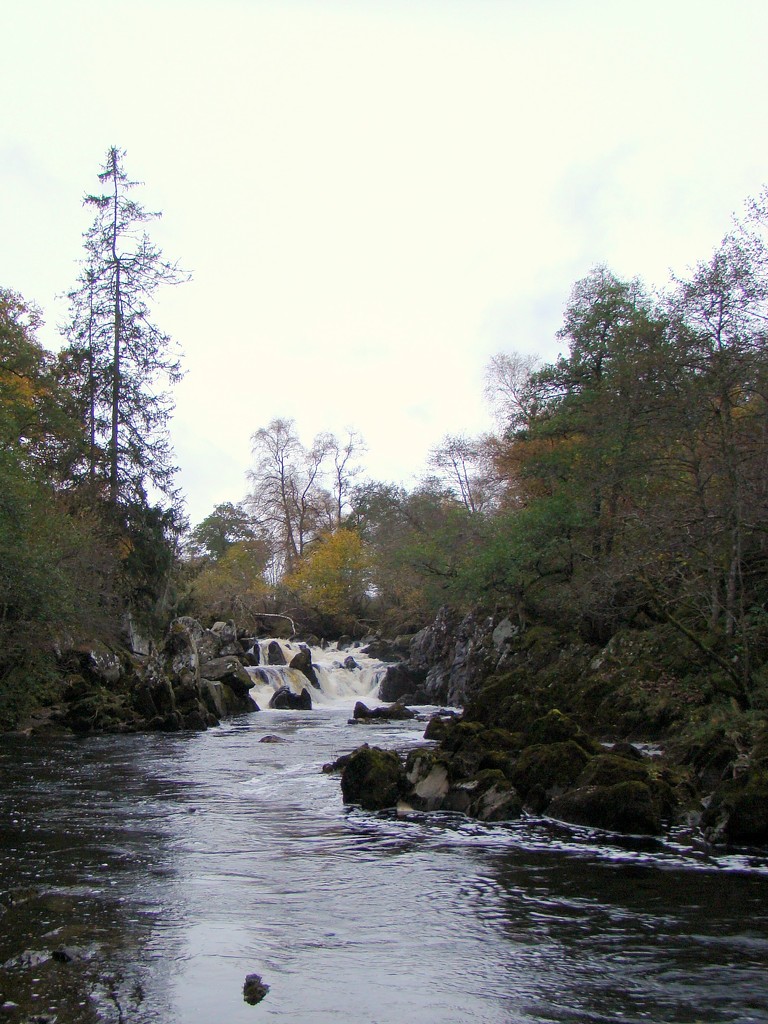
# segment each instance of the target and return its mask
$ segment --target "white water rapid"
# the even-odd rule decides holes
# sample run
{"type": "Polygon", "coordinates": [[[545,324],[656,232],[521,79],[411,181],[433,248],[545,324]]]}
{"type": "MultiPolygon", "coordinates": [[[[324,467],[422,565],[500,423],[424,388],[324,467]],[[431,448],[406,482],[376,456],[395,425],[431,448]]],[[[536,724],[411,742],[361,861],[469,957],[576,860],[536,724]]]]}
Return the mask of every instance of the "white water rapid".
{"type": "Polygon", "coordinates": [[[373,708],[381,703],[378,697],[379,688],[387,669],[387,664],[363,653],[360,645],[339,650],[335,643],[325,647],[309,647],[302,643],[268,639],[258,641],[259,666],[247,669],[255,684],[250,694],[262,710],[268,710],[270,700],[277,690],[286,686],[299,695],[303,689],[309,691],[313,705],[353,706],[360,699],[373,708]],[[312,684],[307,675],[298,669],[290,667],[290,662],[303,650],[309,650],[313,669],[320,688],[312,684]],[[286,664],[282,665],[269,664],[270,646],[278,645],[286,664]]]}

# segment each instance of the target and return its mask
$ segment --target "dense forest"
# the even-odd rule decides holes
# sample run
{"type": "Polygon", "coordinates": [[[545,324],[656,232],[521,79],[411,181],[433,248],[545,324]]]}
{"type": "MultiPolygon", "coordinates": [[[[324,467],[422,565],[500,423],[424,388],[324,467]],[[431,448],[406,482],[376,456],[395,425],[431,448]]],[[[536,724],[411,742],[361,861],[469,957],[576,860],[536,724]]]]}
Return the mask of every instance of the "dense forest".
{"type": "Polygon", "coordinates": [[[180,613],[256,629],[270,617],[320,636],[413,633],[441,609],[503,611],[523,629],[535,623],[603,646],[622,629],[664,629],[697,651],[707,670],[708,686],[743,710],[763,705],[768,667],[768,261],[763,231],[768,215],[768,192],[751,203],[713,254],[657,294],[600,266],[575,284],[563,315],[561,355],[549,365],[514,351],[497,354],[486,368],[486,392],[498,429],[486,437],[448,436],[431,452],[421,483],[411,490],[365,477],[365,441],[354,431],[302,440],[293,421],[279,418],[254,431],[248,489],[189,529],[177,491],[168,430],[172,385],[182,371],[173,343],[151,321],[154,289],[183,281],[184,273],[153,246],[144,226],[153,217],[134,201],[121,150],[111,149],[99,176],[100,191],[84,200],[95,211],[60,351],[47,352],[36,339],[42,313],[10,289],[0,294],[0,723],[12,727],[32,706],[55,698],[62,651],[84,643],[126,644],[131,631],[155,636],[180,613]]]}

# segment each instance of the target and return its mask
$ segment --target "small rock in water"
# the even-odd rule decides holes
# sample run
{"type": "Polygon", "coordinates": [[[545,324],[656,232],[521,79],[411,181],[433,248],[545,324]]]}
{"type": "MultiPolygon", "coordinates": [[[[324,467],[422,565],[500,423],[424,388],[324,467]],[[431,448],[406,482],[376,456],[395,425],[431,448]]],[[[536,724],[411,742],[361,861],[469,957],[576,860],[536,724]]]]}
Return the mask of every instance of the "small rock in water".
{"type": "Polygon", "coordinates": [[[267,734],[258,741],[261,743],[281,743],[288,742],[285,738],[277,735],[271,734],[267,734]]]}
{"type": "Polygon", "coordinates": [[[62,963],[69,963],[75,960],[82,959],[86,959],[87,955],[87,951],[81,947],[75,946],[61,946],[52,951],[52,958],[56,961],[62,963]]]}
{"type": "Polygon", "coordinates": [[[251,1005],[255,1005],[261,1001],[265,997],[269,990],[269,986],[263,982],[261,976],[257,974],[250,974],[246,976],[243,988],[243,1000],[251,1005]]]}

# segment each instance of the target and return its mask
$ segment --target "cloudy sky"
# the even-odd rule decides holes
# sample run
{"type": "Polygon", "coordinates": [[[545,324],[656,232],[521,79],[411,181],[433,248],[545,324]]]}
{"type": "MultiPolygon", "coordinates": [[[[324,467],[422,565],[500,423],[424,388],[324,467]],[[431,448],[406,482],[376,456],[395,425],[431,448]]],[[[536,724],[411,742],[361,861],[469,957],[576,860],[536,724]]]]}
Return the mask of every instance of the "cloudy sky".
{"type": "Polygon", "coordinates": [[[59,296],[74,284],[89,212],[80,205],[112,144],[125,149],[128,174],[146,183],[137,198],[165,215],[152,228],[152,238],[193,273],[192,281],[161,296],[155,319],[181,343],[187,375],[177,390],[173,438],[193,524],[219,503],[244,496],[252,433],[276,416],[293,417],[307,443],[317,431],[356,427],[368,441],[367,469],[373,478],[412,484],[430,448],[449,432],[479,433],[491,425],[482,395],[483,370],[490,356],[503,349],[557,355],[556,332],[571,286],[597,262],[658,287],[710,252],[744,202],[767,182],[768,2],[757,0],[135,0],[4,0],[0,8],[0,282],[41,305],[47,322],[40,339],[55,348],[67,308],[59,296]]]}

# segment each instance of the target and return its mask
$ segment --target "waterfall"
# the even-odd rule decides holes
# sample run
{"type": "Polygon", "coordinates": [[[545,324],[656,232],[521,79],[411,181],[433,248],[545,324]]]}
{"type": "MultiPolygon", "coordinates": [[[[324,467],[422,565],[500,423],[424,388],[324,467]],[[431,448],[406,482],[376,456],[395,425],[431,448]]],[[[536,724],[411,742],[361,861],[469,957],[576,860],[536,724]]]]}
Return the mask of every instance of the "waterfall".
{"type": "Polygon", "coordinates": [[[254,685],[251,694],[262,709],[268,708],[269,702],[275,691],[286,686],[298,694],[304,689],[309,691],[314,704],[352,706],[360,698],[377,705],[380,685],[386,673],[388,664],[363,654],[360,648],[339,650],[334,643],[323,649],[296,642],[265,639],[254,643],[253,653],[258,649],[259,665],[247,669],[253,680],[254,685]],[[303,651],[308,651],[311,658],[311,667],[319,685],[313,685],[307,675],[298,668],[290,667],[290,662],[303,651]],[[281,652],[285,665],[270,664],[270,647],[281,652]]]}

